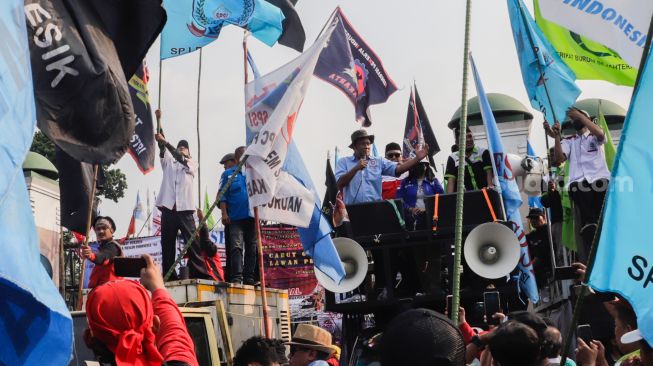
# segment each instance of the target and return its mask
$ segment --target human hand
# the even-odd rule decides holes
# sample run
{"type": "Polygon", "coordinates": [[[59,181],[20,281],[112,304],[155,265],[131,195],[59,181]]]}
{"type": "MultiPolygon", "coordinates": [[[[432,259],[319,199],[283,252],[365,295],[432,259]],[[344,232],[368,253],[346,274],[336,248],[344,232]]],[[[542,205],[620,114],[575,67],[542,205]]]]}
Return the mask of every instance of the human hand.
{"type": "Polygon", "coordinates": [[[459,325],[466,323],[466,313],[464,308],[463,307],[459,307],[459,325]]]}
{"type": "Polygon", "coordinates": [[[82,245],[81,248],[82,252],[82,256],[85,258],[89,258],[92,256],[93,252],[91,248],[87,245],[82,245]]]}
{"type": "Polygon", "coordinates": [[[577,341],[578,346],[576,350],[576,362],[581,365],[586,366],[595,366],[598,364],[596,362],[598,357],[599,347],[597,343],[601,343],[596,341],[592,341],[589,345],[580,338],[578,338],[577,341]]]}
{"type": "Polygon", "coordinates": [[[551,137],[554,137],[554,133],[549,122],[545,120],[543,123],[543,127],[545,131],[546,134],[551,137]]]}
{"type": "Polygon", "coordinates": [[[155,264],[151,256],[147,254],[143,254],[141,258],[144,258],[146,263],[146,267],[141,269],[140,282],[145,288],[151,292],[161,288],[165,288],[164,282],[160,267],[155,264]]]}
{"type": "Polygon", "coordinates": [[[369,160],[366,158],[364,159],[359,159],[357,164],[356,166],[357,170],[362,170],[366,168],[368,164],[369,160]]]}
{"type": "Polygon", "coordinates": [[[560,137],[561,135],[561,126],[559,122],[555,122],[552,128],[553,137],[560,137]]]}
{"type": "Polygon", "coordinates": [[[421,160],[427,156],[429,151],[429,145],[425,143],[415,151],[417,160],[421,160]]]}
{"type": "Polygon", "coordinates": [[[230,225],[231,223],[230,217],[228,215],[224,214],[223,213],[221,220],[223,225],[230,225]]]}
{"type": "Polygon", "coordinates": [[[162,115],[162,113],[160,109],[156,109],[155,112],[155,117],[158,119],[160,119],[162,115]]]}
{"type": "Polygon", "coordinates": [[[202,221],[204,217],[204,215],[201,209],[197,208],[199,209],[196,209],[196,213],[198,217],[199,221],[202,221]]]}
{"type": "Polygon", "coordinates": [[[576,262],[571,264],[571,266],[575,268],[578,275],[578,280],[581,282],[583,282],[585,278],[587,268],[585,264],[578,262],[576,262]]]}
{"type": "Polygon", "coordinates": [[[575,120],[582,121],[584,122],[587,117],[586,115],[576,108],[572,107],[570,107],[567,111],[567,115],[571,120],[575,120]]]}
{"type": "Polygon", "coordinates": [[[556,190],[556,186],[554,181],[552,180],[551,179],[548,183],[548,191],[551,192],[555,192],[556,190]]]}
{"type": "Polygon", "coordinates": [[[161,133],[156,133],[155,136],[155,140],[158,142],[164,142],[166,141],[164,135],[161,133]]]}

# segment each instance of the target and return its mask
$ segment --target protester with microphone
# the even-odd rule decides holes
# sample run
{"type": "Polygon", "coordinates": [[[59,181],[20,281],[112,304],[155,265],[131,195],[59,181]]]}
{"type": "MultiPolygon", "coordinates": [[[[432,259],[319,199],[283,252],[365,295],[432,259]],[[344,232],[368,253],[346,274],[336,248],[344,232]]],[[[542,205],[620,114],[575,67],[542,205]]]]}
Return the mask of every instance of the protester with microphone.
{"type": "Polygon", "coordinates": [[[428,145],[421,146],[416,152],[415,157],[400,164],[389,160],[383,157],[370,157],[371,147],[374,142],[374,135],[370,135],[366,130],[362,129],[352,133],[350,147],[355,151],[352,156],[340,158],[337,163],[335,175],[338,189],[344,191],[344,201],[347,205],[351,204],[378,201],[382,200],[382,176],[399,176],[419,163],[428,153],[428,145]]]}
{"type": "MultiPolygon", "coordinates": [[[[198,169],[196,163],[191,157],[188,142],[181,139],[175,148],[167,141],[162,133],[157,133],[154,138],[159,142],[161,163],[163,177],[156,205],[161,211],[161,239],[163,266],[163,273],[166,273],[175,261],[176,253],[176,242],[177,232],[180,231],[185,242],[189,240],[196,228],[193,214],[195,210],[194,199],[194,179],[198,169]]],[[[189,249],[189,256],[197,256],[200,252],[199,243],[194,241],[193,247],[189,249]]],[[[172,279],[177,277],[173,271],[172,279]]]]}

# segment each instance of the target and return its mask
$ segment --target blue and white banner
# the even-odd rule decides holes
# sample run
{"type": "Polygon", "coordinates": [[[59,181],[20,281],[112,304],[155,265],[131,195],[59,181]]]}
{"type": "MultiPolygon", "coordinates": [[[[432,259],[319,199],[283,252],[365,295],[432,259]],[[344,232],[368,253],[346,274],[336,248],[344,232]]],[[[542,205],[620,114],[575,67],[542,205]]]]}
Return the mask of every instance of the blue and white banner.
{"type": "Polygon", "coordinates": [[[540,7],[543,17],[581,35],[603,44],[617,52],[619,56],[635,68],[639,66],[653,12],[653,1],[641,0],[586,0],[582,1],[558,0],[540,1],[540,7]]]}
{"type": "Polygon", "coordinates": [[[160,55],[161,59],[178,56],[195,51],[212,42],[218,38],[223,27],[229,25],[235,25],[251,31],[253,36],[270,46],[274,45],[282,34],[284,16],[279,8],[263,0],[164,0],[163,4],[169,17],[162,33],[160,55]]]}
{"type": "Polygon", "coordinates": [[[21,165],[32,142],[36,121],[36,115],[25,19],[27,8],[22,0],[2,0],[0,4],[0,33],[2,37],[0,44],[0,135],[0,253],[0,308],[2,312],[0,319],[0,365],[64,365],[68,363],[72,352],[73,337],[71,316],[61,296],[40,261],[39,241],[21,165]]]}
{"type": "Polygon", "coordinates": [[[653,151],[650,140],[653,135],[653,125],[650,118],[653,113],[653,60],[649,53],[647,62],[641,70],[640,80],[631,102],[622,133],[621,142],[616,156],[604,209],[601,233],[594,265],[589,280],[590,285],[600,291],[610,291],[619,293],[632,305],[637,315],[637,322],[640,331],[649,344],[653,344],[653,248],[650,241],[650,216],[642,213],[642,208],[653,206],[653,161],[652,157],[653,151]]]}
{"type": "Polygon", "coordinates": [[[553,124],[557,121],[564,121],[569,107],[573,106],[581,91],[575,83],[576,77],[572,70],[564,63],[537,25],[521,0],[507,0],[508,7],[515,44],[521,68],[524,85],[528,94],[532,107],[542,112],[549,123],[553,124]]]}
{"type": "Polygon", "coordinates": [[[470,57],[482,118],[484,122],[488,139],[488,147],[494,158],[495,169],[494,173],[499,182],[499,186],[508,220],[514,223],[513,228],[521,246],[521,256],[518,266],[521,272],[518,283],[520,291],[526,294],[533,303],[538,303],[539,297],[532,264],[519,210],[522,204],[521,195],[505,150],[501,138],[498,128],[473,59],[470,57]]]}

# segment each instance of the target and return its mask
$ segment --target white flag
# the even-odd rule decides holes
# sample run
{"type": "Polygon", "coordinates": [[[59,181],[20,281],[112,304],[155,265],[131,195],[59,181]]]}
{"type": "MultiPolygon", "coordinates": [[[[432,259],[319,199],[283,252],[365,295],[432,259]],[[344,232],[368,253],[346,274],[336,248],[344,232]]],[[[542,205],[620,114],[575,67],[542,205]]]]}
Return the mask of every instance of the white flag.
{"type": "Polygon", "coordinates": [[[638,68],[641,60],[642,54],[653,12],[653,1],[647,0],[545,0],[539,2],[543,17],[592,40],[601,43],[617,52],[627,62],[634,68],[638,68]]]}
{"type": "Polygon", "coordinates": [[[250,207],[260,206],[259,217],[305,228],[309,225],[315,204],[313,194],[294,177],[282,171],[291,139],[294,124],[320,54],[328,42],[335,26],[333,23],[315,43],[312,47],[294,60],[271,73],[248,83],[245,88],[248,131],[254,135],[245,155],[249,155],[246,166],[247,187],[250,207]]]}

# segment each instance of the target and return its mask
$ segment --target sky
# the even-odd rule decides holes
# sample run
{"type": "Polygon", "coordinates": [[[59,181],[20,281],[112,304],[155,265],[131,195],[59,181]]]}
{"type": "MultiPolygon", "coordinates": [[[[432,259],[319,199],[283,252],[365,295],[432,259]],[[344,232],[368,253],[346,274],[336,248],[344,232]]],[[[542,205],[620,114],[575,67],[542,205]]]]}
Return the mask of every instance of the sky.
{"type": "MultiPolygon", "coordinates": [[[[368,130],[376,136],[376,144],[381,154],[387,142],[402,140],[411,85],[415,81],[428,116],[442,151],[434,157],[440,176],[454,138],[447,124],[461,103],[465,14],[465,1],[425,0],[396,1],[382,0],[300,0],[296,7],[307,35],[306,49],[311,45],[336,6],[340,6],[354,27],[381,59],[387,71],[399,88],[385,104],[371,106],[372,126],[368,130]]],[[[202,201],[206,190],[212,200],[216,195],[222,168],[218,162],[222,156],[245,142],[243,47],[243,30],[235,26],[224,27],[220,37],[202,50],[202,69],[199,92],[199,153],[197,114],[199,52],[164,60],[159,78],[159,41],[154,43],[147,55],[147,61],[150,72],[149,91],[152,108],[160,107],[163,113],[162,126],[167,137],[174,145],[180,139],[188,139],[192,156],[200,162],[200,181],[202,201]],[[159,100],[159,81],[161,81],[161,95],[159,100]]],[[[470,47],[486,91],[508,94],[529,108],[535,117],[531,129],[530,140],[537,154],[544,155],[545,145],[541,114],[531,108],[523,85],[505,0],[478,0],[472,2],[470,47]]],[[[341,157],[352,152],[348,147],[351,133],[361,127],[354,121],[354,107],[340,90],[314,77],[295,125],[293,137],[319,193],[323,196],[327,152],[339,148],[341,157]]],[[[162,176],[159,161],[155,165],[155,170],[146,175],[141,173],[130,155],[126,154],[115,166],[126,174],[129,188],[119,203],[104,199],[99,211],[116,219],[118,236],[125,234],[139,191],[144,206],[147,190],[151,195],[160,188],[162,176]]],[[[297,51],[277,44],[271,48],[249,36],[248,46],[262,75],[271,72],[299,55],[297,51]]],[[[578,99],[603,98],[627,108],[633,88],[617,86],[604,81],[577,81],[582,93],[578,99]]],[[[476,95],[471,74],[468,81],[468,99],[476,95]]],[[[526,4],[532,12],[532,2],[527,0],[526,4]]]]}

